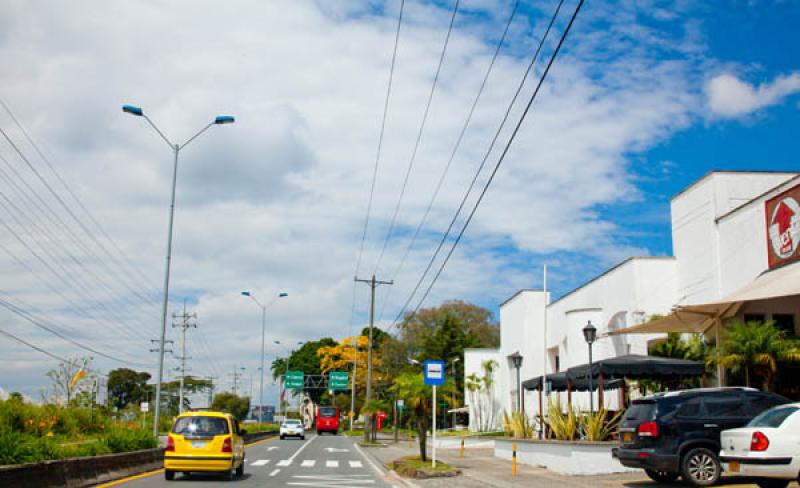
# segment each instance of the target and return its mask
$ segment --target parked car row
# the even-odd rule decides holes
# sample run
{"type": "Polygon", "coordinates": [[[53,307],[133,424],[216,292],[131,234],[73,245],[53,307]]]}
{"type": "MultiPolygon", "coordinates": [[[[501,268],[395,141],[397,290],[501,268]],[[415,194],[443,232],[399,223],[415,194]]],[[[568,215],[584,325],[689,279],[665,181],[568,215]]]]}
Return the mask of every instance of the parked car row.
{"type": "Polygon", "coordinates": [[[620,447],[614,449],[613,454],[624,466],[644,469],[647,475],[656,482],[665,483],[674,481],[679,477],[696,486],[709,486],[715,484],[724,470],[726,474],[758,477],[759,487],[780,488],[787,486],[791,480],[800,479],[800,403],[793,404],[782,396],[749,388],[734,387],[685,390],[658,394],[634,401],[621,420],[619,429],[620,447]]]}

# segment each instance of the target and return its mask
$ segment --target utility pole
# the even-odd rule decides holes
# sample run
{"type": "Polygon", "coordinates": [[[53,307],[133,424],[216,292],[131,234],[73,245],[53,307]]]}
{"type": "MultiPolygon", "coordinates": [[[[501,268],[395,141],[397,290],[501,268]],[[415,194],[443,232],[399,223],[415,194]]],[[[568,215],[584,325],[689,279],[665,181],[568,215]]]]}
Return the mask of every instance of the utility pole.
{"type": "Polygon", "coordinates": [[[183,413],[184,407],[184,393],[185,371],[185,366],[186,360],[191,358],[186,356],[185,340],[186,334],[186,330],[191,327],[197,327],[196,323],[189,323],[189,319],[193,318],[197,319],[197,313],[188,314],[186,310],[186,299],[184,301],[183,313],[180,315],[173,313],[173,319],[180,319],[183,321],[177,324],[173,322],[172,327],[181,327],[181,356],[178,358],[181,362],[180,371],[179,404],[179,414],[183,413]]]}
{"type": "MultiPolygon", "coordinates": [[[[156,344],[157,347],[148,351],[159,353],[159,356],[163,358],[165,353],[173,353],[173,349],[166,349],[160,346],[165,346],[168,344],[173,344],[173,340],[167,340],[163,339],[151,339],[151,343],[156,344]]],[[[156,388],[157,393],[155,396],[156,407],[160,413],[161,388],[161,383],[163,380],[163,370],[162,372],[161,378],[157,379],[156,388]]],[[[154,430],[156,437],[158,434],[158,427],[157,423],[160,419],[160,417],[154,417],[154,430]]]]}
{"type": "Polygon", "coordinates": [[[217,379],[218,378],[213,376],[209,376],[205,378],[209,383],[208,386],[208,408],[210,411],[213,401],[213,397],[214,385],[213,380],[217,379]]]}
{"type": "Polygon", "coordinates": [[[243,374],[238,371],[243,371],[247,368],[243,367],[236,367],[234,364],[233,373],[233,393],[237,395],[238,395],[238,383],[240,378],[241,378],[243,374]]]}
{"type": "MultiPolygon", "coordinates": [[[[389,281],[382,281],[376,280],[374,273],[370,280],[354,278],[355,281],[365,283],[370,285],[371,293],[370,305],[369,326],[367,365],[366,400],[367,405],[370,401],[371,397],[372,361],[373,335],[375,304],[375,292],[378,285],[393,285],[393,280],[389,281]]],[[[365,419],[365,440],[370,440],[371,426],[372,418],[368,413],[365,419]]]]}

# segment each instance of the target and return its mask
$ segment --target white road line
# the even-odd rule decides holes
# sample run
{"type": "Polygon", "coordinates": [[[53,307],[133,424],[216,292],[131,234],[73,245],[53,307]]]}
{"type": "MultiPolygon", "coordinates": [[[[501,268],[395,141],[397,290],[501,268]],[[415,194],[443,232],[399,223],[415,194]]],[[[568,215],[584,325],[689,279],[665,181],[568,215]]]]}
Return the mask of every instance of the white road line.
{"type": "Polygon", "coordinates": [[[331,468],[338,468],[339,464],[340,463],[336,460],[327,460],[326,463],[326,467],[331,468]]]}
{"type": "Polygon", "coordinates": [[[277,466],[285,467],[291,465],[292,461],[291,459],[287,460],[282,460],[277,463],[277,466]]]}
{"type": "Polygon", "coordinates": [[[350,468],[362,468],[363,466],[362,462],[360,461],[354,461],[353,460],[349,461],[350,468]]]}
{"type": "Polygon", "coordinates": [[[309,476],[292,476],[292,479],[299,481],[294,482],[288,482],[287,485],[292,486],[306,486],[319,488],[322,487],[332,487],[347,486],[352,487],[358,485],[367,485],[377,483],[372,479],[363,479],[362,477],[367,475],[340,476],[313,475],[309,476]]]}
{"type": "Polygon", "coordinates": [[[378,468],[372,460],[365,454],[358,444],[353,443],[355,448],[379,476],[382,477],[384,476],[384,472],[379,468],[378,468]]]}
{"type": "Polygon", "coordinates": [[[301,463],[301,467],[314,467],[316,462],[316,460],[305,460],[301,463]]]}
{"type": "Polygon", "coordinates": [[[274,469],[269,475],[270,477],[274,477],[276,475],[280,472],[280,469],[274,469]]]}
{"type": "Polygon", "coordinates": [[[279,449],[279,446],[271,446],[267,448],[267,451],[271,451],[274,450],[279,449]]]}
{"type": "Polygon", "coordinates": [[[269,463],[271,461],[267,459],[261,459],[251,463],[251,466],[263,466],[269,463]]]}
{"type": "Polygon", "coordinates": [[[283,467],[290,466],[294,460],[317,436],[313,436],[307,441],[288,459],[279,461],[277,465],[283,467]]]}

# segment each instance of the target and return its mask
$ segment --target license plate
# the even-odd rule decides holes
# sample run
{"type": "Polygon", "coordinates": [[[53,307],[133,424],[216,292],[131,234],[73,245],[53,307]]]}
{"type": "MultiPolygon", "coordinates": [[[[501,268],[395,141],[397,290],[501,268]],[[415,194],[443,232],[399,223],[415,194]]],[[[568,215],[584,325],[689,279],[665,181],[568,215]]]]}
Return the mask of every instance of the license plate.
{"type": "Polygon", "coordinates": [[[205,448],[206,446],[206,442],[204,441],[192,441],[191,443],[191,447],[196,449],[201,448],[205,448]]]}
{"type": "Polygon", "coordinates": [[[631,442],[633,438],[633,434],[630,432],[627,432],[623,433],[623,441],[626,442],[631,442]]]}
{"type": "Polygon", "coordinates": [[[739,472],[740,470],[740,463],[737,461],[733,461],[729,463],[729,471],[732,472],[739,472]]]}

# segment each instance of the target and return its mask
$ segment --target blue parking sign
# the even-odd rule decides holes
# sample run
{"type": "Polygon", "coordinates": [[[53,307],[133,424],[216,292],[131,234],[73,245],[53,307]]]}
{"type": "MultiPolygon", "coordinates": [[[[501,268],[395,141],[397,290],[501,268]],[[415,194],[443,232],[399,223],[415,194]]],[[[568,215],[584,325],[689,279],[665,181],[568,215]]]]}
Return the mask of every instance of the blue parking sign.
{"type": "Polygon", "coordinates": [[[424,360],[424,384],[431,386],[441,386],[445,384],[445,362],[440,360],[424,360]]]}

